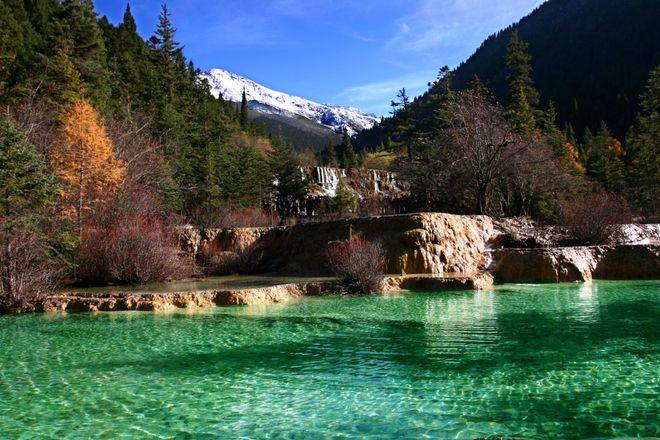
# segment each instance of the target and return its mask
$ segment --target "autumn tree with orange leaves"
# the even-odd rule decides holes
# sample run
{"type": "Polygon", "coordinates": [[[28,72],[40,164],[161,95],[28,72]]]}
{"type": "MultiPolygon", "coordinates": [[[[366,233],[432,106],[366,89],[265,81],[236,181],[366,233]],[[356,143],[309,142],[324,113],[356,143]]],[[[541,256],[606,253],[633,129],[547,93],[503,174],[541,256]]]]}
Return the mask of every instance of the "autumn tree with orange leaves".
{"type": "Polygon", "coordinates": [[[86,213],[90,211],[93,205],[107,200],[121,184],[125,170],[125,164],[116,157],[110,140],[96,110],[90,103],[83,99],[75,102],[66,113],[50,154],[53,171],[63,184],[61,193],[62,213],[64,217],[76,221],[79,234],[86,213]]]}

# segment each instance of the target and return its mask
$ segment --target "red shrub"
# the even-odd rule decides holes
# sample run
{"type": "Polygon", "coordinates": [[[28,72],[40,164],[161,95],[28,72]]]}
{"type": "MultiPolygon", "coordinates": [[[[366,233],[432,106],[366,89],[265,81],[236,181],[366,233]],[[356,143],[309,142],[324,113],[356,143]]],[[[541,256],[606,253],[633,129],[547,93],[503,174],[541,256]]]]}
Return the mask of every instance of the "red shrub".
{"type": "Polygon", "coordinates": [[[381,289],[384,276],[385,264],[385,250],[380,242],[369,242],[360,235],[356,235],[349,240],[329,243],[326,249],[326,259],[331,269],[340,280],[342,287],[349,293],[372,293],[377,292],[381,289]]]}
{"type": "Polygon", "coordinates": [[[605,193],[601,193],[587,196],[566,205],[562,208],[562,224],[572,239],[578,244],[586,245],[607,243],[612,237],[616,230],[615,225],[629,222],[631,218],[625,202],[621,197],[605,193]]]}
{"type": "Polygon", "coordinates": [[[204,208],[196,210],[190,218],[190,222],[197,226],[205,228],[215,228],[224,229],[244,227],[268,227],[277,226],[280,222],[280,217],[275,213],[270,213],[256,207],[232,208],[229,204],[215,209],[204,208]]]}
{"type": "Polygon", "coordinates": [[[76,253],[77,277],[79,281],[93,284],[104,283],[140,284],[149,282],[164,281],[187,276],[192,273],[192,262],[181,255],[177,236],[172,227],[164,223],[162,211],[159,206],[151,197],[140,192],[123,195],[97,212],[91,220],[83,226],[80,242],[76,253]]]}

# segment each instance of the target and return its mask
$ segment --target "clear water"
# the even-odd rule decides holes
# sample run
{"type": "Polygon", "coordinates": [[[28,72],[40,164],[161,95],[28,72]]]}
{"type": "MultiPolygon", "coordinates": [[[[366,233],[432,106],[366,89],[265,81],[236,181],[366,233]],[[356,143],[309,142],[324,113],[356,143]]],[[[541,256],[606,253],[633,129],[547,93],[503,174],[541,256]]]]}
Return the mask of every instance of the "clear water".
{"type": "Polygon", "coordinates": [[[591,285],[501,286],[491,292],[412,293],[399,296],[307,299],[278,305],[209,309],[193,313],[156,314],[146,313],[10,316],[0,317],[0,438],[329,438],[436,438],[502,435],[547,438],[561,437],[660,436],[660,281],[644,282],[601,282],[591,285]]]}

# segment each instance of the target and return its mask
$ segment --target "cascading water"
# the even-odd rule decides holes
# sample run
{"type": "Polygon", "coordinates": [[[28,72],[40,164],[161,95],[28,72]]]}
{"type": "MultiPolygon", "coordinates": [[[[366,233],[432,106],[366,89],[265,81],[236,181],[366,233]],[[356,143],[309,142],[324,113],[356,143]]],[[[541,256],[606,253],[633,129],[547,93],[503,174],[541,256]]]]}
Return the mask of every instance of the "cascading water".
{"type": "Polygon", "coordinates": [[[321,186],[323,191],[324,195],[331,197],[335,197],[339,183],[339,177],[337,171],[337,169],[329,167],[315,167],[315,183],[321,186]]]}

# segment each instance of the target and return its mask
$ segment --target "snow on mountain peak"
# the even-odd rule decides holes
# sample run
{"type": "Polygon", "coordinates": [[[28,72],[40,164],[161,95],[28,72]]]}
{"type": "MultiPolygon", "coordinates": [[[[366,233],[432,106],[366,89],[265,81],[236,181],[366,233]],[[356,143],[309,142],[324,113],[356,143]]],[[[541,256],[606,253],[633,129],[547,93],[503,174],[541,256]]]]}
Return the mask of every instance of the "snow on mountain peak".
{"type": "Polygon", "coordinates": [[[208,81],[211,87],[211,93],[217,97],[221,95],[226,101],[241,102],[243,90],[245,91],[250,109],[257,112],[283,115],[293,117],[299,116],[309,119],[337,132],[341,132],[345,128],[350,136],[362,130],[373,127],[379,120],[377,116],[365,113],[356,108],[321,104],[309,100],[270,89],[242,76],[222,69],[215,68],[200,75],[208,81]]]}

